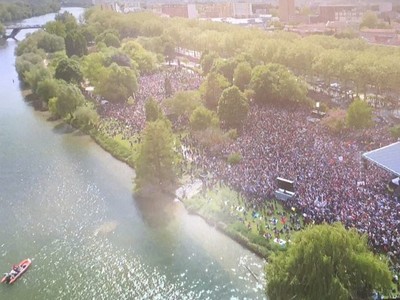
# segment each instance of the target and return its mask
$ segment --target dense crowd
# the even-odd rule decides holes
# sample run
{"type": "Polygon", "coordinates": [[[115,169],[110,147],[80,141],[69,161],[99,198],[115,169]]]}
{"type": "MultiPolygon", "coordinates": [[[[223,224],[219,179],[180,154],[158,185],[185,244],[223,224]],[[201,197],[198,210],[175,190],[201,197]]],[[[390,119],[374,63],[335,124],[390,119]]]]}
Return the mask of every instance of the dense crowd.
{"type": "MultiPolygon", "coordinates": [[[[360,132],[343,134],[335,136],[330,133],[319,123],[308,121],[309,112],[257,106],[253,104],[243,132],[237,140],[223,150],[222,155],[217,157],[204,150],[190,153],[197,165],[205,170],[209,170],[214,174],[213,179],[220,180],[241,192],[256,205],[262,204],[265,200],[274,198],[274,192],[277,188],[276,177],[283,177],[295,182],[296,196],[285,203],[289,209],[293,207],[302,213],[306,221],[319,223],[340,221],[348,227],[353,227],[368,235],[371,245],[380,250],[387,252],[392,256],[399,258],[400,236],[400,205],[388,192],[386,186],[390,178],[390,174],[372,165],[362,162],[361,153],[393,142],[386,128],[380,126],[360,132]],[[242,161],[236,165],[228,165],[225,158],[232,152],[239,152],[242,156],[242,161]]],[[[192,141],[193,150],[196,143],[192,141]]]]}
{"type": "Polygon", "coordinates": [[[140,77],[138,81],[138,90],[134,97],[132,105],[124,102],[118,103],[108,103],[101,106],[100,113],[103,120],[109,120],[113,125],[112,127],[108,126],[101,128],[113,136],[120,134],[125,138],[141,132],[145,125],[145,102],[151,97],[161,103],[166,97],[165,82],[168,78],[171,85],[171,93],[173,94],[178,91],[197,90],[201,83],[202,77],[196,73],[186,69],[174,67],[164,71],[140,77]]]}
{"type": "MultiPolygon", "coordinates": [[[[309,111],[296,108],[290,109],[263,107],[252,104],[247,121],[239,138],[223,149],[218,156],[205,149],[200,150],[194,139],[185,139],[184,156],[195,164],[197,169],[206,170],[212,175],[204,178],[204,183],[210,187],[216,182],[223,182],[243,194],[255,206],[264,206],[266,199],[273,199],[276,187],[276,177],[282,177],[294,181],[296,196],[284,204],[288,207],[302,213],[305,221],[319,223],[340,221],[348,227],[355,227],[361,232],[367,234],[371,245],[377,249],[388,253],[395,259],[400,258],[400,205],[388,192],[386,185],[390,178],[390,174],[370,164],[365,164],[360,157],[362,153],[394,142],[389,136],[387,128],[379,126],[360,132],[350,132],[333,136],[321,123],[308,121],[309,111]],[[241,153],[242,159],[239,164],[231,165],[227,163],[226,156],[235,152],[241,153]]],[[[183,69],[176,69],[141,77],[139,81],[139,88],[133,105],[108,103],[102,107],[102,118],[112,120],[103,128],[113,134],[121,134],[127,137],[137,134],[143,129],[145,122],[144,104],[148,98],[152,97],[161,103],[165,96],[165,80],[167,75],[171,83],[172,92],[198,89],[201,82],[200,76],[183,69]]]]}

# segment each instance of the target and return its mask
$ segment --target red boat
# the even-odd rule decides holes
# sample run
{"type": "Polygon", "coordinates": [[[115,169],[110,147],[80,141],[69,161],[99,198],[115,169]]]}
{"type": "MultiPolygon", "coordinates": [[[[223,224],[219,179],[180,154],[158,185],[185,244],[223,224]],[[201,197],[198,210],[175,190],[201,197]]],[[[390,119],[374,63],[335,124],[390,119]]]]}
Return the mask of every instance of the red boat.
{"type": "Polygon", "coordinates": [[[31,264],[32,263],[30,259],[25,259],[18,264],[17,267],[19,271],[15,274],[12,273],[15,273],[13,269],[8,273],[7,272],[1,280],[1,283],[5,282],[11,284],[15,282],[28,268],[31,264]]]}

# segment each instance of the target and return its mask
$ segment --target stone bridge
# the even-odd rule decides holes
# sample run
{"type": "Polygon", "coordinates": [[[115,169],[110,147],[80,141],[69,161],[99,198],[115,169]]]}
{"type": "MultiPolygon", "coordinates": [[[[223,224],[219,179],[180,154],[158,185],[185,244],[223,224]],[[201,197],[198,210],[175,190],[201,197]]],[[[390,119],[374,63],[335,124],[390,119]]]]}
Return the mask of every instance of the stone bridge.
{"type": "Polygon", "coordinates": [[[13,38],[14,40],[16,36],[21,30],[28,29],[34,29],[43,28],[43,26],[41,25],[17,25],[13,26],[6,26],[6,30],[3,36],[4,39],[13,38]],[[10,31],[11,29],[11,33],[9,34],[5,33],[8,31],[10,31]]]}

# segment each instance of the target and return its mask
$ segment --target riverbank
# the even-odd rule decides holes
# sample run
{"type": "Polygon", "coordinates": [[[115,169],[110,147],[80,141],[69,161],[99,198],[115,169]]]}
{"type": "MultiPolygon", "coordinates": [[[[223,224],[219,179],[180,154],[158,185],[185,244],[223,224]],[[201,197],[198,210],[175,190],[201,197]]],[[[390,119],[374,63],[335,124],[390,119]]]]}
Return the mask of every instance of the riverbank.
{"type": "Polygon", "coordinates": [[[265,203],[265,208],[249,207],[248,202],[243,199],[239,193],[223,185],[218,185],[210,190],[203,189],[200,180],[200,187],[198,183],[197,193],[186,192],[192,189],[193,183],[186,184],[183,188],[185,191],[181,199],[190,213],[198,215],[233,239],[259,256],[266,259],[274,252],[279,251],[285,251],[287,243],[290,243],[290,236],[291,232],[302,228],[303,224],[302,220],[296,216],[294,212],[290,213],[285,210],[280,203],[274,200],[265,203]]]}

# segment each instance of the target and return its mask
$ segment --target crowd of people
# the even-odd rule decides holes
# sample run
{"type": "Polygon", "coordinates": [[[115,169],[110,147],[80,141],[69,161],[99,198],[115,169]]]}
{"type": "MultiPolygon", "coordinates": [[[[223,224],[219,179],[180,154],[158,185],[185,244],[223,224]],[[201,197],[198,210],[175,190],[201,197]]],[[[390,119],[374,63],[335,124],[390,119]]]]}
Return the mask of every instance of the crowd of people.
{"type": "Polygon", "coordinates": [[[165,81],[168,79],[170,83],[171,95],[178,91],[197,90],[202,82],[202,78],[199,74],[183,68],[173,67],[163,71],[148,75],[141,76],[138,81],[139,88],[133,98],[133,103],[129,104],[125,102],[117,103],[107,103],[101,107],[100,113],[103,120],[109,120],[114,125],[110,129],[108,125],[104,130],[109,134],[113,136],[121,134],[125,137],[134,135],[141,132],[145,125],[145,102],[151,97],[160,103],[166,98],[165,81]]]}
{"type": "MultiPolygon", "coordinates": [[[[196,164],[202,169],[212,171],[214,180],[220,180],[241,192],[257,206],[274,197],[274,193],[277,188],[276,177],[282,177],[294,181],[296,196],[284,203],[289,208],[294,208],[303,214],[305,222],[328,223],[339,221],[349,227],[353,227],[368,235],[370,244],[377,249],[388,253],[394,258],[400,259],[400,203],[389,194],[386,186],[391,175],[373,165],[364,163],[361,157],[362,153],[394,142],[385,127],[379,126],[361,132],[350,132],[339,135],[332,135],[322,124],[308,121],[309,111],[296,109],[290,110],[281,108],[261,107],[253,104],[243,131],[237,140],[224,148],[220,156],[213,155],[206,150],[192,151],[191,156],[196,164]],[[229,165],[226,159],[229,153],[239,152],[243,158],[239,164],[229,165]]],[[[196,143],[192,141],[192,148],[196,149],[196,143]]]]}
{"type": "MultiPolygon", "coordinates": [[[[368,235],[370,244],[378,250],[386,252],[396,260],[400,257],[400,203],[389,194],[386,187],[391,175],[371,164],[366,164],[361,158],[362,153],[394,142],[386,127],[378,125],[368,130],[354,132],[350,131],[339,135],[332,134],[320,122],[309,122],[310,110],[295,108],[276,108],[257,105],[253,103],[241,134],[237,139],[228,145],[217,155],[205,149],[200,150],[194,139],[188,138],[184,140],[184,156],[192,161],[196,169],[205,170],[212,176],[204,176],[204,182],[209,188],[217,181],[228,185],[244,195],[251,205],[262,206],[268,199],[272,199],[277,188],[276,177],[282,177],[295,181],[295,197],[284,203],[289,209],[294,209],[303,215],[305,222],[319,223],[340,221],[348,227],[353,227],[368,235]],[[232,153],[240,153],[242,160],[237,164],[228,164],[226,157],[232,153]]],[[[145,124],[145,112],[144,105],[149,96],[161,102],[165,99],[165,78],[169,78],[173,92],[198,89],[202,80],[201,76],[183,69],[176,69],[141,77],[133,105],[108,103],[102,107],[101,116],[106,120],[111,120],[108,130],[113,134],[122,134],[128,137],[140,133],[145,124]]]]}

